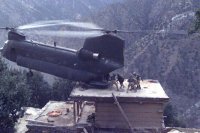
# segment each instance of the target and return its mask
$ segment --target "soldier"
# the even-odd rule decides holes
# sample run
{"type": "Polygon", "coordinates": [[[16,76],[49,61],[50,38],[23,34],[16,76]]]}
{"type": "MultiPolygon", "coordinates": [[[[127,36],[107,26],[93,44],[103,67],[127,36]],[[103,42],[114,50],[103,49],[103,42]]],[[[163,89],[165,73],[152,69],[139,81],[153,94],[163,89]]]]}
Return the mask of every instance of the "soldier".
{"type": "Polygon", "coordinates": [[[118,85],[117,81],[118,82],[117,76],[118,75],[114,74],[110,77],[111,81],[111,84],[112,86],[115,85],[117,89],[118,92],[119,90],[118,85]]]}
{"type": "Polygon", "coordinates": [[[136,82],[136,80],[134,76],[132,75],[131,75],[128,80],[129,84],[128,83],[127,94],[129,90],[129,87],[131,91],[132,90],[134,89],[135,91],[136,86],[135,88],[136,82]]]}
{"type": "Polygon", "coordinates": [[[54,42],[54,47],[56,47],[56,42],[54,42]]]}
{"type": "Polygon", "coordinates": [[[124,79],[121,75],[117,74],[117,78],[120,84],[120,89],[124,88],[125,87],[123,83],[124,81],[124,79]]]}
{"type": "Polygon", "coordinates": [[[137,89],[141,89],[140,82],[142,79],[140,75],[135,73],[134,71],[133,75],[136,80],[137,89]]]}

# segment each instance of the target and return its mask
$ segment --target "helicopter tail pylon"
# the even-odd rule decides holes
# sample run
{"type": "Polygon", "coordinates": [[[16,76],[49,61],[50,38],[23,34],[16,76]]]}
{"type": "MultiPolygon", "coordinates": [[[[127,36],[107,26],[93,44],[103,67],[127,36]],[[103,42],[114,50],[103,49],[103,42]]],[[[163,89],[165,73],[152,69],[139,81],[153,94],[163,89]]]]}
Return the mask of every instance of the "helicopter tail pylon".
{"type": "Polygon", "coordinates": [[[124,49],[125,41],[120,38],[114,35],[110,34],[105,34],[105,35],[94,37],[86,38],[83,48],[84,49],[88,50],[95,53],[99,53],[99,54],[101,58],[105,58],[118,63],[119,64],[123,66],[124,64],[124,49]]]}

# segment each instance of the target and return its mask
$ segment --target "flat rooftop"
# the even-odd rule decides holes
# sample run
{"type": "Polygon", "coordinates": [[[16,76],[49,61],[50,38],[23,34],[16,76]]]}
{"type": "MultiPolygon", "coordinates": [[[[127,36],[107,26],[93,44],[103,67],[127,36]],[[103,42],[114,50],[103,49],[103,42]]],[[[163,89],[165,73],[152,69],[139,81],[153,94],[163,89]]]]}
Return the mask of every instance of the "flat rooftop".
{"type": "Polygon", "coordinates": [[[50,126],[65,127],[72,127],[74,126],[73,117],[73,103],[67,102],[60,102],[54,101],[50,101],[34,116],[36,117],[26,120],[28,121],[28,125],[35,125],[33,126],[42,125],[50,126]],[[50,117],[49,118],[48,113],[51,112],[54,111],[58,111],[62,113],[56,117],[50,117]],[[69,110],[67,113],[67,109],[69,110]]]}
{"type": "MultiPolygon", "coordinates": [[[[98,89],[94,88],[84,89],[81,87],[77,87],[72,90],[70,97],[73,100],[77,100],[96,101],[107,101],[105,102],[113,101],[112,92],[120,101],[127,102],[133,102],[139,100],[139,102],[150,100],[157,101],[168,101],[169,98],[160,84],[159,81],[155,80],[147,79],[140,82],[141,89],[136,91],[132,90],[127,92],[128,84],[127,80],[124,81],[124,88],[117,91],[117,89],[114,85],[106,89],[98,89]]],[[[118,86],[120,86],[119,83],[118,86]]]]}
{"type": "Polygon", "coordinates": [[[71,132],[72,130],[76,130],[76,127],[89,126],[91,126],[91,123],[86,120],[88,120],[88,116],[95,112],[95,108],[93,104],[86,102],[84,102],[84,104],[82,108],[81,113],[77,120],[77,123],[74,123],[74,112],[73,101],[65,101],[67,102],[61,101],[49,101],[43,108],[36,112],[29,109],[25,114],[29,114],[30,113],[32,117],[27,117],[26,121],[28,122],[26,124],[28,128],[29,129],[34,132],[40,131],[48,129],[49,133],[50,131],[52,132],[57,130],[61,132],[61,130],[64,132],[71,132]],[[62,112],[57,116],[51,117],[47,114],[50,112],[53,112],[51,111],[58,111],[62,112]]]}

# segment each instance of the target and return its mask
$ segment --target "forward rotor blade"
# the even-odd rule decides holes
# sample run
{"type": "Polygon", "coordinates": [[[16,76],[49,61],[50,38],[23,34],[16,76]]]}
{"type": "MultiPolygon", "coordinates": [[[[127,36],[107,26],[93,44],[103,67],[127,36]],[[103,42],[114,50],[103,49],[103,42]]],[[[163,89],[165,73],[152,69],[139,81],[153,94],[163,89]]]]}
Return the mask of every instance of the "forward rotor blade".
{"type": "Polygon", "coordinates": [[[69,38],[76,37],[81,38],[92,37],[99,36],[103,35],[103,33],[98,31],[58,31],[44,30],[40,30],[38,31],[33,31],[29,32],[31,31],[27,31],[24,33],[33,34],[40,35],[49,36],[53,36],[62,37],[69,38]]]}
{"type": "Polygon", "coordinates": [[[51,21],[42,21],[36,22],[29,24],[17,27],[18,30],[23,30],[37,28],[47,27],[56,26],[63,26],[61,25],[71,26],[79,28],[90,29],[101,29],[100,27],[92,23],[84,22],[71,22],[64,20],[53,20],[51,21]]]}

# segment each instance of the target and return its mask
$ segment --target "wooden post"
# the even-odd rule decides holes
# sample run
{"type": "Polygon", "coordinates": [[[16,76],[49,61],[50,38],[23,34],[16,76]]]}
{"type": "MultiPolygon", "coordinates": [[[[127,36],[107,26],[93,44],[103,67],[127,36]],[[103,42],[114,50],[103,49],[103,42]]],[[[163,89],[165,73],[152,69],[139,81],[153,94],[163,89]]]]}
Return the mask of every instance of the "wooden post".
{"type": "Polygon", "coordinates": [[[132,125],[131,124],[128,119],[128,118],[125,113],[118,101],[116,96],[112,93],[112,95],[114,99],[115,103],[119,109],[120,112],[124,118],[126,122],[127,122],[129,127],[131,131],[131,133],[133,133],[132,125]]]}
{"type": "Polygon", "coordinates": [[[83,111],[82,105],[82,101],[79,101],[79,116],[81,116],[81,112],[83,111]]]}
{"type": "Polygon", "coordinates": [[[79,100],[77,103],[77,115],[79,118],[80,114],[79,105],[79,100]]]}
{"type": "Polygon", "coordinates": [[[74,126],[76,123],[76,105],[74,100],[73,105],[73,109],[74,121],[74,126]]]}

